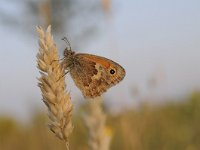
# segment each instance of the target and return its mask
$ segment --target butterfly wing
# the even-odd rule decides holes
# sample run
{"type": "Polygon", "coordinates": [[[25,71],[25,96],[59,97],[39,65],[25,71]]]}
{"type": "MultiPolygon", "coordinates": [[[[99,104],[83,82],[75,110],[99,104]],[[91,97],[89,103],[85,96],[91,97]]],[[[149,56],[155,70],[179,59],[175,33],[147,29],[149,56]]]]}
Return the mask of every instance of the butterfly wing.
{"type": "Polygon", "coordinates": [[[123,79],[125,75],[125,69],[115,62],[106,58],[94,55],[84,54],[80,53],[75,55],[74,60],[74,66],[70,69],[70,73],[76,85],[82,92],[85,97],[92,98],[99,96],[106,91],[111,87],[115,85],[123,79]]]}

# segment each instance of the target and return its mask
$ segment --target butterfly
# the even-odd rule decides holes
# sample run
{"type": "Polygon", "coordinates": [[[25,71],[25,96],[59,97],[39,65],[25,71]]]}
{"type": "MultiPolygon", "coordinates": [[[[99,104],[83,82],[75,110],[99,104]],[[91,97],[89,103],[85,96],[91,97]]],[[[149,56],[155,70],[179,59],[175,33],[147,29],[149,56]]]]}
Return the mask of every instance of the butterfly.
{"type": "Polygon", "coordinates": [[[63,38],[69,45],[70,49],[66,48],[64,51],[64,58],[62,62],[62,65],[67,72],[69,72],[71,76],[74,81],[76,86],[80,89],[82,93],[85,98],[94,98],[100,96],[110,88],[120,82],[125,76],[125,69],[117,63],[111,60],[104,57],[83,53],[75,53],[75,52],[71,50],[70,42],[66,39],[68,38],[63,38]]]}

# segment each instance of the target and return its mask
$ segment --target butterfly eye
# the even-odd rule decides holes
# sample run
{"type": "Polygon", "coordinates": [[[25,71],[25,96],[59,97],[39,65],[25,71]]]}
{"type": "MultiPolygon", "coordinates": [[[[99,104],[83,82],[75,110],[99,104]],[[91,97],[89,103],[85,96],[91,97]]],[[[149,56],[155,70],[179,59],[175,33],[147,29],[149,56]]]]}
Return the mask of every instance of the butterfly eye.
{"type": "Polygon", "coordinates": [[[114,69],[110,69],[110,74],[113,74],[111,75],[115,74],[116,71],[114,69]]]}

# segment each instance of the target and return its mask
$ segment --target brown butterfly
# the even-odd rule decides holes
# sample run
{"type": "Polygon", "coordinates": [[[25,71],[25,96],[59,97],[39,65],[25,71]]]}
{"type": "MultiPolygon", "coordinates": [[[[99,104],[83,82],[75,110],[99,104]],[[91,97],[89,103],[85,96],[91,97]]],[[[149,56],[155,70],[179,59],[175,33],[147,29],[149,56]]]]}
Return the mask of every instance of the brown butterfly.
{"type": "Polygon", "coordinates": [[[103,57],[89,54],[79,53],[76,54],[75,52],[71,50],[70,42],[66,39],[68,38],[63,38],[69,45],[70,49],[66,48],[64,51],[64,60],[62,61],[62,65],[70,74],[76,85],[82,92],[85,98],[94,98],[101,95],[101,94],[105,92],[111,87],[115,85],[121,81],[125,76],[125,69],[117,63],[113,61],[103,57]]]}

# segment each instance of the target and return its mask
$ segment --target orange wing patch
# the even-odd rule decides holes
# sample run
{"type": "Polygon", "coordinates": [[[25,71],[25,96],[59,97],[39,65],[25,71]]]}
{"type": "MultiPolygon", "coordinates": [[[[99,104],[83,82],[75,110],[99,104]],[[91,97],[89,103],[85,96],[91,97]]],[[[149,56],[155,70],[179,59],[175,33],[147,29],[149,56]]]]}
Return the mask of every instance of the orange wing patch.
{"type": "Polygon", "coordinates": [[[98,63],[102,65],[106,67],[104,68],[109,68],[110,67],[110,63],[107,61],[105,61],[105,60],[98,57],[92,56],[93,55],[88,55],[83,57],[86,58],[91,61],[97,63],[98,63]]]}

